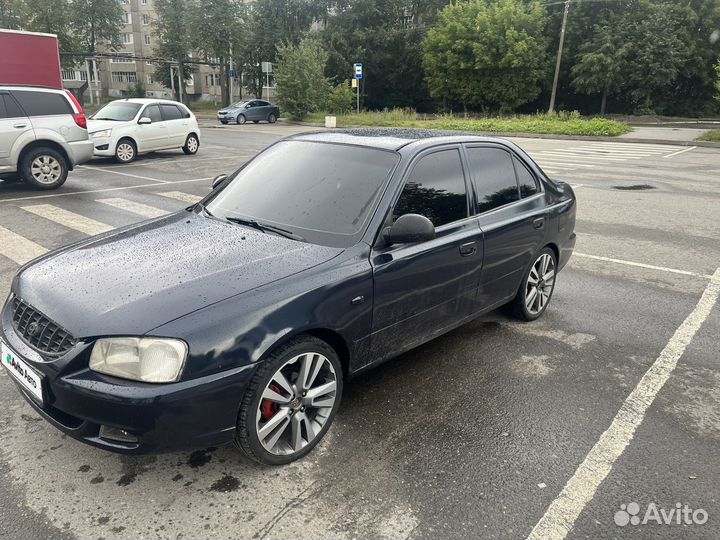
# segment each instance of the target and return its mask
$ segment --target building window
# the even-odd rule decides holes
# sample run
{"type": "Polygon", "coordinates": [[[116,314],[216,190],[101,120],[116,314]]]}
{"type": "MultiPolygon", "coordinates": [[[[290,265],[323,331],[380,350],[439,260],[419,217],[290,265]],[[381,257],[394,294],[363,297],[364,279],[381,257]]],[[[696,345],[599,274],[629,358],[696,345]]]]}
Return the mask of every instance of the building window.
{"type": "Polygon", "coordinates": [[[121,40],[123,44],[132,44],[133,42],[133,34],[131,33],[122,33],[121,36],[121,40]]]}
{"type": "Polygon", "coordinates": [[[142,17],[142,24],[145,25],[149,25],[150,19],[148,14],[143,14],[142,17]]]}
{"type": "Polygon", "coordinates": [[[135,63],[135,60],[132,58],[115,57],[110,59],[111,64],[112,63],[135,63]]]}
{"type": "Polygon", "coordinates": [[[147,84],[151,85],[154,84],[154,80],[153,75],[148,73],[146,76],[147,78],[147,84]]]}
{"type": "Polygon", "coordinates": [[[212,73],[207,75],[206,76],[206,85],[209,86],[217,86],[220,84],[219,81],[219,74],[212,73]]]}
{"type": "Polygon", "coordinates": [[[151,41],[150,35],[149,34],[145,34],[144,37],[144,42],[146,45],[150,45],[151,41]]]}
{"type": "Polygon", "coordinates": [[[148,0],[141,0],[141,4],[143,5],[147,5],[148,4],[148,0]]]}
{"type": "Polygon", "coordinates": [[[112,72],[111,76],[113,82],[122,83],[132,83],[137,82],[137,72],[112,72]]]}
{"type": "Polygon", "coordinates": [[[124,12],[123,15],[122,19],[125,24],[131,24],[132,22],[132,17],[131,13],[127,12],[124,12]]]}

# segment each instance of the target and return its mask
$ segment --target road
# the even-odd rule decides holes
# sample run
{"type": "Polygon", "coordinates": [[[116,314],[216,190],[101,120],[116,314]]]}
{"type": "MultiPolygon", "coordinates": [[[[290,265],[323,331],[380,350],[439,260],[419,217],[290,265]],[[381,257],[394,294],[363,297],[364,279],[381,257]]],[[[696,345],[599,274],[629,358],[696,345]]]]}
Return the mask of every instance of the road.
{"type": "MultiPolygon", "coordinates": [[[[713,297],[718,285],[711,277],[720,265],[720,150],[679,146],[515,138],[552,176],[572,182],[579,200],[577,253],[559,278],[552,304],[542,320],[523,325],[494,312],[349,382],[336,422],[323,442],[307,459],[283,468],[265,468],[247,462],[231,446],[149,457],[122,457],[83,445],[47,425],[25,404],[5,373],[0,371],[0,537],[135,538],[517,538],[548,529],[568,538],[714,538],[720,536],[720,471],[716,465],[720,441],[720,310],[713,297]],[[613,516],[632,501],[641,505],[641,518],[650,502],[667,511],[679,504],[708,512],[707,523],[616,525],[613,516]]],[[[195,156],[164,151],[123,166],[99,159],[77,169],[59,192],[37,193],[16,184],[0,184],[0,294],[4,299],[16,268],[30,257],[91,234],[180,209],[207,193],[213,176],[234,170],[264,145],[305,127],[261,124],[204,129],[201,151],[195,156]]]]}

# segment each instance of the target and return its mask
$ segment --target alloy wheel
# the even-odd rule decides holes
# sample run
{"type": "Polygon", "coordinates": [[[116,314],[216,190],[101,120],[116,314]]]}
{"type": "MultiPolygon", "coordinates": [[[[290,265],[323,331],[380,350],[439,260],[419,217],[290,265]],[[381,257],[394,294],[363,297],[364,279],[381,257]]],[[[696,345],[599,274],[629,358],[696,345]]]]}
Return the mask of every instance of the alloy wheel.
{"type": "Polygon", "coordinates": [[[135,150],[132,145],[128,142],[121,142],[117,147],[116,151],[116,155],[119,160],[124,162],[131,161],[134,157],[135,150]]]}
{"type": "Polygon", "coordinates": [[[38,182],[46,185],[53,184],[59,181],[62,175],[62,166],[54,157],[47,155],[39,155],[31,162],[31,173],[34,179],[38,182]]]}
{"type": "Polygon", "coordinates": [[[524,300],[526,308],[531,315],[536,315],[543,311],[547,304],[552,293],[555,281],[555,263],[553,257],[547,253],[543,253],[534,263],[529,273],[525,287],[525,295],[524,300]]]}
{"type": "Polygon", "coordinates": [[[337,375],[333,366],[328,358],[318,353],[305,353],[293,357],[280,367],[273,375],[265,387],[256,412],[256,432],[259,440],[265,450],[275,455],[291,455],[300,451],[315,440],[330,416],[336,399],[337,385],[337,375]]]}

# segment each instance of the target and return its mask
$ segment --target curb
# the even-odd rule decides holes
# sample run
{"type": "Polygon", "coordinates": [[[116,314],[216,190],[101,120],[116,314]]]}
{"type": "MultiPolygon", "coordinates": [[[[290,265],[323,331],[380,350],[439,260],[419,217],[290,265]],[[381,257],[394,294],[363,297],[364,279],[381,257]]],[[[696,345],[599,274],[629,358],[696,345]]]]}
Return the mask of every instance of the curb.
{"type": "MultiPolygon", "coordinates": [[[[705,141],[685,141],[679,140],[643,138],[599,136],[579,136],[514,132],[467,132],[458,130],[458,134],[469,134],[481,136],[508,138],[518,137],[542,139],[569,140],[608,142],[616,142],[634,144],[654,144],[691,147],[689,146],[712,148],[720,148],[720,143],[705,141]]],[[[324,128],[324,124],[293,121],[288,120],[286,123],[317,128],[324,128]]],[[[382,128],[388,126],[343,126],[335,129],[374,128],[382,128]]],[[[440,130],[443,131],[453,131],[451,130],[440,130]]],[[[432,128],[422,128],[425,129],[434,129],[432,128]]]]}

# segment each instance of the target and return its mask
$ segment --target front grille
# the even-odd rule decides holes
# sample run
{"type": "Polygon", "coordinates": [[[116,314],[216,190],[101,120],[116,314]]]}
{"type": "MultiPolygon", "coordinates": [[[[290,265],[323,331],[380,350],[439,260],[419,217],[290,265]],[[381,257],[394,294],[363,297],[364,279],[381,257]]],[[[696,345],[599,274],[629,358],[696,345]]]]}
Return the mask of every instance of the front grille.
{"type": "Polygon", "coordinates": [[[20,299],[16,297],[12,300],[13,318],[13,326],[17,333],[31,346],[43,354],[54,356],[58,356],[66,352],[75,345],[75,340],[71,334],[20,299]]]}

